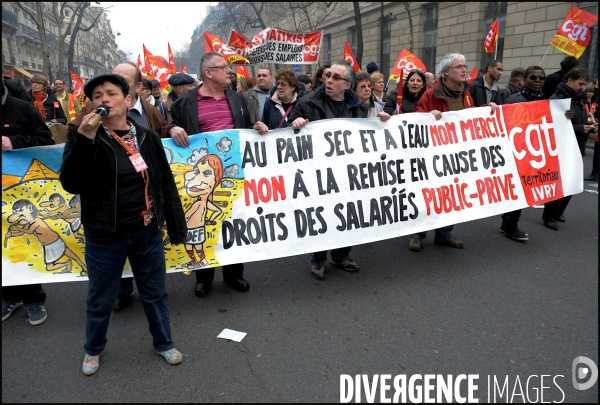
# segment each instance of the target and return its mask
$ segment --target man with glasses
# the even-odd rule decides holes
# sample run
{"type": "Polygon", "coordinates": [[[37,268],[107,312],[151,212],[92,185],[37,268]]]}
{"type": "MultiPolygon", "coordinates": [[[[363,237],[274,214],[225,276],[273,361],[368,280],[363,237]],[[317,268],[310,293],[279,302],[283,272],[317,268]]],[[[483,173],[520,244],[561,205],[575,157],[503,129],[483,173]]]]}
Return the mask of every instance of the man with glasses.
{"type": "Polygon", "coordinates": [[[54,82],[55,95],[60,103],[66,117],[67,124],[68,123],[76,119],[81,110],[81,105],[78,99],[72,94],[68,92],[63,79],[57,78],[54,82]]]}
{"type": "MultiPolygon", "coordinates": [[[[366,118],[368,114],[368,107],[352,90],[356,80],[355,71],[345,60],[341,60],[330,67],[325,76],[326,80],[324,85],[319,86],[306,96],[298,100],[288,119],[288,125],[297,130],[303,128],[307,123],[330,118],[366,118]]],[[[331,250],[331,256],[330,263],[337,268],[351,272],[359,272],[359,266],[350,256],[351,247],[344,247],[331,250]]],[[[327,260],[327,251],[320,251],[312,254],[311,261],[311,275],[318,280],[323,280],[328,277],[324,265],[327,260]]],[[[389,118],[388,114],[380,112],[378,116],[383,119],[385,117],[389,118]]]]}
{"type": "MultiPolygon", "coordinates": [[[[438,81],[434,87],[427,90],[420,99],[417,106],[416,112],[428,112],[434,115],[437,120],[441,119],[443,112],[461,110],[474,107],[473,99],[469,91],[471,87],[466,82],[468,66],[464,55],[457,53],[449,53],[443,57],[436,70],[438,81]]],[[[452,235],[454,224],[435,229],[434,243],[455,248],[464,248],[464,243],[452,235]]],[[[422,245],[422,240],[427,236],[427,231],[411,234],[409,242],[409,249],[414,252],[420,252],[422,245]]],[[[492,111],[496,108],[496,104],[491,101],[492,111]]]]}
{"type": "MultiPolygon", "coordinates": [[[[539,66],[529,66],[524,73],[524,83],[519,92],[510,96],[503,104],[510,104],[537,101],[549,98],[542,91],[546,77],[543,68],[539,66]]],[[[500,229],[501,232],[511,239],[522,242],[529,240],[528,234],[522,231],[518,228],[518,224],[521,214],[521,209],[516,211],[508,212],[502,215],[502,223],[500,229]]]]}
{"type": "MultiPolygon", "coordinates": [[[[229,86],[231,82],[230,76],[231,70],[223,56],[217,52],[210,52],[201,57],[200,68],[200,76],[203,83],[195,90],[189,91],[178,98],[171,107],[172,122],[169,128],[169,134],[176,144],[182,147],[190,147],[189,135],[221,130],[234,129],[252,128],[246,101],[241,94],[231,90],[229,86]]],[[[238,291],[244,292],[249,290],[249,284],[243,277],[244,263],[223,266],[223,276],[225,284],[238,291]]],[[[214,267],[195,271],[196,278],[195,295],[199,297],[204,297],[210,292],[215,271],[214,267]]],[[[196,261],[194,250],[187,252],[192,260],[196,261]]]]}
{"type": "Polygon", "coordinates": [[[272,76],[270,70],[266,67],[261,67],[258,71],[257,78],[257,82],[255,86],[244,93],[243,96],[247,103],[250,114],[251,123],[253,124],[261,120],[266,99],[270,97],[270,91],[273,84],[272,76]]]}

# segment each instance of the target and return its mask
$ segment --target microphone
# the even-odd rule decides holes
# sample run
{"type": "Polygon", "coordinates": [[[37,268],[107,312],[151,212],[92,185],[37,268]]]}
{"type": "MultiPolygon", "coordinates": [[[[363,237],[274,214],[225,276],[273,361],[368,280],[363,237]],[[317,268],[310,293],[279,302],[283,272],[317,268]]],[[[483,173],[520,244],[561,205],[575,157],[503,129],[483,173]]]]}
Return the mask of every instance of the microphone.
{"type": "Polygon", "coordinates": [[[109,107],[103,104],[98,107],[96,111],[96,115],[90,119],[86,125],[85,124],[84,130],[88,131],[93,129],[96,126],[103,116],[107,115],[109,110],[109,107]]]}

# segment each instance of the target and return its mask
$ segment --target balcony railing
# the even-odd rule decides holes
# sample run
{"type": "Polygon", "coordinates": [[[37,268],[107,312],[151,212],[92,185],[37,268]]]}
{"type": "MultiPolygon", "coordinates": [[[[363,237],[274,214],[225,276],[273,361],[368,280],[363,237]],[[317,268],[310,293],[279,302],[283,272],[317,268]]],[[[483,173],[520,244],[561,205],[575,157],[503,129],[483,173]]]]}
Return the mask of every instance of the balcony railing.
{"type": "Polygon", "coordinates": [[[22,23],[20,23],[21,33],[26,36],[33,39],[40,39],[40,36],[38,31],[22,23]]]}
{"type": "Polygon", "coordinates": [[[11,11],[8,10],[3,8],[2,11],[2,21],[11,25],[17,28],[19,27],[17,15],[11,11]]]}
{"type": "Polygon", "coordinates": [[[507,12],[507,2],[499,2],[494,6],[489,6],[485,7],[485,19],[497,18],[498,17],[502,16],[506,16],[507,12]]]}
{"type": "Polygon", "coordinates": [[[423,56],[422,60],[426,67],[428,71],[433,72],[435,71],[436,48],[436,47],[437,46],[425,46],[427,47],[423,47],[423,56]]]}
{"type": "Polygon", "coordinates": [[[438,20],[437,18],[435,19],[430,19],[425,21],[424,24],[424,31],[428,31],[435,30],[438,28],[438,20]]]}

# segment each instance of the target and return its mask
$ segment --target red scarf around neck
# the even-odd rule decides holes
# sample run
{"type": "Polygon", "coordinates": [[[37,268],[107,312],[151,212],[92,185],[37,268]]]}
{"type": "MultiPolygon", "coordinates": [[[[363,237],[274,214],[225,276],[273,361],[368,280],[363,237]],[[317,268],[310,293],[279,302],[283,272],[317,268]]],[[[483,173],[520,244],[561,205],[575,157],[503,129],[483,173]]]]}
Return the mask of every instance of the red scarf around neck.
{"type": "Polygon", "coordinates": [[[32,94],[34,98],[34,105],[36,108],[40,113],[43,119],[46,120],[47,117],[45,108],[43,104],[44,99],[47,97],[47,93],[45,91],[40,94],[33,92],[32,93],[32,94]]]}

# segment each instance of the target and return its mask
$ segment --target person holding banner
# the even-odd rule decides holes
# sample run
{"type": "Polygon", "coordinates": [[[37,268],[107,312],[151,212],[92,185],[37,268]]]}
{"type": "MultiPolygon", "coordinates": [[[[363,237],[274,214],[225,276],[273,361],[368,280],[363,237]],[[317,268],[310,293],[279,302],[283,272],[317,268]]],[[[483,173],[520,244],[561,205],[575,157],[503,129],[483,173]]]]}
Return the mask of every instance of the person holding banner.
{"type": "MultiPolygon", "coordinates": [[[[2,149],[3,155],[9,151],[17,149],[55,144],[50,131],[36,108],[30,103],[12,95],[6,84],[7,79],[3,77],[2,84],[2,149]]],[[[39,325],[47,319],[47,312],[44,306],[46,299],[46,293],[41,284],[27,284],[2,287],[2,321],[8,319],[16,308],[22,304],[27,308],[30,325],[39,325]]]]}
{"type": "MultiPolygon", "coordinates": [[[[598,123],[588,124],[588,116],[585,109],[586,103],[586,96],[585,87],[589,78],[586,68],[576,67],[570,70],[564,77],[563,82],[559,84],[555,93],[549,99],[571,99],[570,110],[573,112],[571,120],[575,134],[582,156],[584,152],[589,132],[594,132],[598,130],[598,123]]],[[[542,218],[546,227],[553,230],[558,230],[557,222],[565,222],[564,212],[572,196],[569,195],[562,198],[545,203],[542,218]]]]}
{"type": "Polygon", "coordinates": [[[162,229],[165,223],[171,244],[185,243],[187,234],[184,213],[175,181],[158,134],[131,121],[127,115],[130,101],[129,84],[125,78],[116,74],[106,74],[95,77],[83,89],[96,110],[101,105],[108,107],[108,113],[94,125],[92,119],[98,117],[95,112],[84,115],[81,126],[70,129],[65,147],[60,175],[61,184],[67,192],[81,195],[81,218],[85,235],[85,256],[89,280],[87,299],[86,341],[84,348],[85,353],[82,370],[85,375],[95,374],[99,367],[99,358],[107,343],[106,335],[111,315],[117,296],[123,268],[128,258],[135,278],[153,339],[154,350],[170,364],[180,364],[183,356],[174,346],[170,329],[169,303],[166,285],[166,267],[162,229]],[[88,129],[88,123],[94,126],[88,129]]]}
{"type": "Polygon", "coordinates": [[[262,119],[253,126],[262,136],[270,130],[286,127],[289,115],[298,100],[305,95],[304,87],[300,85],[298,78],[293,70],[289,69],[282,69],[277,72],[275,76],[276,84],[276,90],[269,99],[266,100],[264,107],[262,119]]]}
{"type": "Polygon", "coordinates": [[[368,107],[368,118],[380,117],[382,121],[386,121],[390,118],[390,114],[383,112],[383,107],[375,99],[372,92],[373,84],[372,78],[369,73],[359,72],[356,75],[354,90],[357,95],[368,107]]]}
{"type": "MultiPolygon", "coordinates": [[[[356,76],[353,67],[345,60],[341,60],[331,66],[325,74],[325,84],[315,89],[308,95],[300,99],[292,111],[287,124],[295,130],[300,130],[309,122],[333,118],[366,118],[368,114],[368,106],[351,90],[356,80],[356,76]]],[[[350,256],[351,246],[331,250],[331,256],[330,263],[334,266],[343,270],[351,272],[359,272],[359,266],[350,256]]],[[[318,280],[323,280],[327,278],[327,274],[324,265],[327,260],[327,251],[322,251],[311,254],[311,275],[318,280]]],[[[390,116],[382,112],[378,116],[383,120],[390,116]]]]}
{"type": "MultiPolygon", "coordinates": [[[[426,80],[424,72],[420,69],[411,69],[404,83],[402,90],[402,100],[401,113],[410,113],[415,112],[419,101],[427,89],[426,86],[426,80]]],[[[396,112],[397,91],[392,91],[385,105],[384,110],[387,113],[392,115],[396,112]]],[[[398,77],[398,82],[401,80],[398,77]]]]}
{"type": "MultiPolygon", "coordinates": [[[[441,119],[443,112],[452,111],[459,111],[468,108],[474,107],[472,96],[469,91],[470,87],[466,81],[468,68],[466,64],[466,60],[464,55],[457,53],[449,53],[444,56],[437,67],[436,71],[436,75],[439,79],[436,85],[425,92],[418,102],[416,112],[428,112],[434,115],[437,120],[441,119]]],[[[454,225],[449,225],[441,228],[435,229],[434,243],[455,248],[464,248],[464,243],[452,235],[454,225]]],[[[422,240],[426,238],[427,230],[416,234],[412,234],[409,241],[409,250],[416,252],[420,252],[422,245],[422,240]]],[[[496,107],[496,103],[490,103],[493,114],[496,107]]]]}
{"type": "MultiPolygon", "coordinates": [[[[523,103],[547,99],[542,90],[546,77],[543,68],[539,66],[529,66],[524,73],[524,83],[519,92],[509,97],[503,104],[523,103]]],[[[518,224],[521,214],[521,210],[516,210],[502,215],[502,223],[500,229],[501,232],[511,239],[522,242],[529,240],[528,234],[522,231],[518,228],[518,224]]]]}
{"type": "MultiPolygon", "coordinates": [[[[182,147],[190,147],[189,135],[227,129],[233,129],[252,128],[249,111],[244,97],[239,93],[229,89],[231,68],[227,63],[223,55],[217,52],[210,52],[202,56],[200,63],[200,75],[203,83],[195,90],[187,92],[177,99],[171,108],[172,122],[169,130],[169,134],[176,144],[182,147]]],[[[249,291],[249,284],[243,277],[244,263],[222,266],[224,283],[237,291],[244,292],[249,291]]],[[[197,297],[206,297],[211,289],[215,271],[214,267],[195,271],[196,280],[195,293],[197,297]]],[[[187,251],[190,258],[195,260],[194,251],[187,251]]]]}

